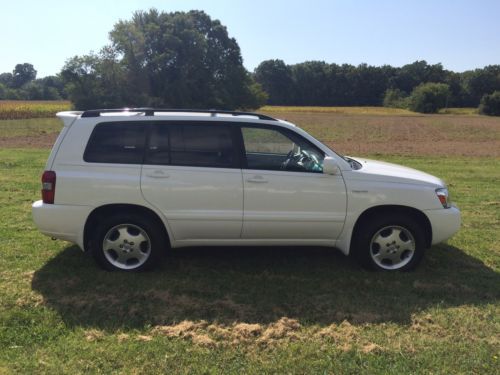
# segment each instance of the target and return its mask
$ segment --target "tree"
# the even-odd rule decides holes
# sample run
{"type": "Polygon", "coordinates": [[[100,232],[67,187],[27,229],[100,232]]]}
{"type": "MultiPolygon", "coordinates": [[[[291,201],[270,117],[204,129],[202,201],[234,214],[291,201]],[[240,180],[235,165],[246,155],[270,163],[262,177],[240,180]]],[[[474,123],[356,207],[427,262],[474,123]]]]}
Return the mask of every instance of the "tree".
{"type": "Polygon", "coordinates": [[[352,101],[351,105],[359,105],[364,106],[369,105],[373,105],[377,106],[382,104],[384,96],[388,83],[392,71],[385,66],[381,67],[370,66],[366,64],[361,64],[352,70],[350,77],[352,88],[352,101]]]}
{"type": "Polygon", "coordinates": [[[399,69],[397,71],[395,75],[391,80],[390,88],[396,88],[409,94],[414,88],[422,83],[431,82],[444,82],[446,77],[446,73],[441,64],[430,65],[424,60],[420,61],[416,61],[413,63],[405,65],[399,69]]]}
{"type": "Polygon", "coordinates": [[[494,116],[500,116],[500,91],[495,91],[491,94],[488,94],[483,96],[481,100],[479,108],[479,112],[482,114],[494,116]]]}
{"type": "Polygon", "coordinates": [[[38,82],[43,86],[44,99],[49,100],[55,100],[62,99],[66,98],[66,94],[64,90],[64,84],[60,76],[56,75],[57,76],[47,76],[37,80],[34,82],[38,82]]]}
{"type": "Polygon", "coordinates": [[[12,88],[19,88],[29,82],[33,81],[36,77],[37,72],[34,68],[32,64],[26,63],[21,64],[17,64],[12,74],[12,88]]]}
{"type": "Polygon", "coordinates": [[[411,94],[409,100],[409,109],[416,112],[427,113],[435,113],[440,109],[445,107],[450,93],[449,86],[446,84],[430,82],[421,84],[414,89],[411,94]]]}
{"type": "Polygon", "coordinates": [[[179,108],[193,107],[204,108],[245,108],[258,107],[264,103],[265,96],[260,85],[254,84],[253,79],[243,67],[240,49],[234,38],[230,38],[225,27],[218,20],[211,20],[209,16],[200,11],[165,13],[153,9],[146,12],[136,12],[131,20],[118,22],[110,33],[111,45],[104,48],[97,54],[91,54],[70,59],[63,68],[61,75],[71,99],[78,108],[130,106],[161,106],[179,108]]]}
{"type": "Polygon", "coordinates": [[[329,65],[322,61],[307,61],[303,63],[296,64],[291,67],[294,85],[295,86],[293,103],[301,105],[328,105],[328,101],[329,97],[328,93],[329,87],[328,81],[329,73],[329,65]]]}
{"type": "Polygon", "coordinates": [[[235,39],[228,36],[226,27],[216,20],[211,20],[209,16],[201,11],[165,13],[152,9],[146,12],[141,11],[134,14],[131,20],[121,21],[116,24],[110,34],[112,44],[98,55],[73,58],[65,67],[63,77],[68,84],[70,97],[78,107],[87,106],[96,102],[87,97],[94,95],[102,99],[111,95],[112,99],[106,100],[119,105],[143,106],[145,105],[184,108],[188,107],[211,108],[230,108],[260,106],[262,97],[259,86],[253,85],[253,81],[243,66],[239,47],[235,39]],[[118,89],[119,93],[112,93],[99,81],[106,80],[118,89]],[[105,58],[105,53],[112,58],[105,58]]]}
{"type": "Polygon", "coordinates": [[[473,71],[463,72],[463,84],[467,97],[467,105],[474,106],[478,105],[482,97],[486,94],[490,94],[497,90],[500,90],[500,65],[492,65],[484,67],[483,69],[477,69],[473,71]]]}
{"type": "Polygon", "coordinates": [[[289,66],[286,65],[283,60],[266,60],[259,64],[259,66],[255,69],[254,74],[255,79],[269,96],[268,103],[274,105],[284,105],[291,104],[293,97],[293,84],[292,72],[289,66]]]}
{"type": "Polygon", "coordinates": [[[11,88],[12,86],[12,82],[13,78],[12,73],[4,73],[0,74],[0,84],[4,85],[7,88],[11,88]]]}
{"type": "Polygon", "coordinates": [[[110,54],[110,50],[104,49],[98,54],[91,54],[80,57],[76,56],[67,61],[61,73],[61,78],[66,84],[65,88],[70,98],[77,108],[81,109],[100,108],[109,108],[123,106],[128,106],[127,99],[124,95],[135,95],[137,98],[138,93],[129,93],[123,66],[117,60],[116,55],[110,54]]]}

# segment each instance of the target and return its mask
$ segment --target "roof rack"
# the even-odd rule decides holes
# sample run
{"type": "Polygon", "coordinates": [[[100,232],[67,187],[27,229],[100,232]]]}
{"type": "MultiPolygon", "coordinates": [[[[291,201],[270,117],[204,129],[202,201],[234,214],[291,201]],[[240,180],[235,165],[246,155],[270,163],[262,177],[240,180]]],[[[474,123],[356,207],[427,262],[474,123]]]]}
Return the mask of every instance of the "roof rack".
{"type": "Polygon", "coordinates": [[[206,109],[173,109],[151,108],[123,108],[121,109],[96,109],[84,111],[81,116],[82,118],[91,117],[98,117],[104,113],[110,113],[133,112],[144,113],[145,116],[154,116],[156,112],[170,112],[193,113],[209,113],[213,116],[216,116],[218,114],[225,114],[235,116],[253,116],[258,118],[261,120],[278,121],[274,118],[266,115],[251,112],[231,111],[226,110],[206,109]]]}

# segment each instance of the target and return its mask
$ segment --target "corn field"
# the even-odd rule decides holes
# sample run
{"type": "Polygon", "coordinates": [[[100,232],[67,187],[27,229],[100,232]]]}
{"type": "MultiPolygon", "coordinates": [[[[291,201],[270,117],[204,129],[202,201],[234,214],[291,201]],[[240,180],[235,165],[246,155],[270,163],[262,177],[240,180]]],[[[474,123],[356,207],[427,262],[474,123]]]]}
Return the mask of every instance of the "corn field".
{"type": "Polygon", "coordinates": [[[71,103],[68,101],[8,101],[0,100],[0,120],[26,119],[31,118],[46,118],[55,116],[57,112],[71,109],[71,103]]]}

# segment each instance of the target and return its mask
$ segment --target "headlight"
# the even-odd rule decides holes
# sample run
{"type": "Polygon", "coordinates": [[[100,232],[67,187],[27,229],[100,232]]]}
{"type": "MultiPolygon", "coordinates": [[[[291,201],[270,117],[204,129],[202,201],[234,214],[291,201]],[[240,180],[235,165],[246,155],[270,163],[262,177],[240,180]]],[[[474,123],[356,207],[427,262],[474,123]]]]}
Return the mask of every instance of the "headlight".
{"type": "Polygon", "coordinates": [[[450,207],[449,200],[449,193],[447,188],[438,188],[440,189],[436,189],[436,193],[439,200],[444,208],[448,208],[450,207]]]}

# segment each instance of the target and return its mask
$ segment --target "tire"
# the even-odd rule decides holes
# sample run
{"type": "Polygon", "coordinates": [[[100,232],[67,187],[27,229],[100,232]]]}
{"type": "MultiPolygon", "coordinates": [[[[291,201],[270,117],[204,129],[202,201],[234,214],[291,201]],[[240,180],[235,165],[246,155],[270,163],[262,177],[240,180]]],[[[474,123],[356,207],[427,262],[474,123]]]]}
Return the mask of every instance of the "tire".
{"type": "Polygon", "coordinates": [[[163,229],[156,221],[141,215],[132,213],[130,214],[118,214],[107,217],[100,221],[93,237],[91,250],[94,258],[98,265],[109,271],[114,271],[135,272],[149,270],[158,264],[162,253],[168,243],[163,229]]]}
{"type": "Polygon", "coordinates": [[[361,224],[354,235],[351,247],[351,253],[356,260],[364,267],[368,269],[390,272],[397,271],[408,271],[414,269],[420,262],[424,256],[425,248],[425,234],[420,224],[410,216],[399,214],[386,214],[380,217],[372,216],[361,224]]]}

